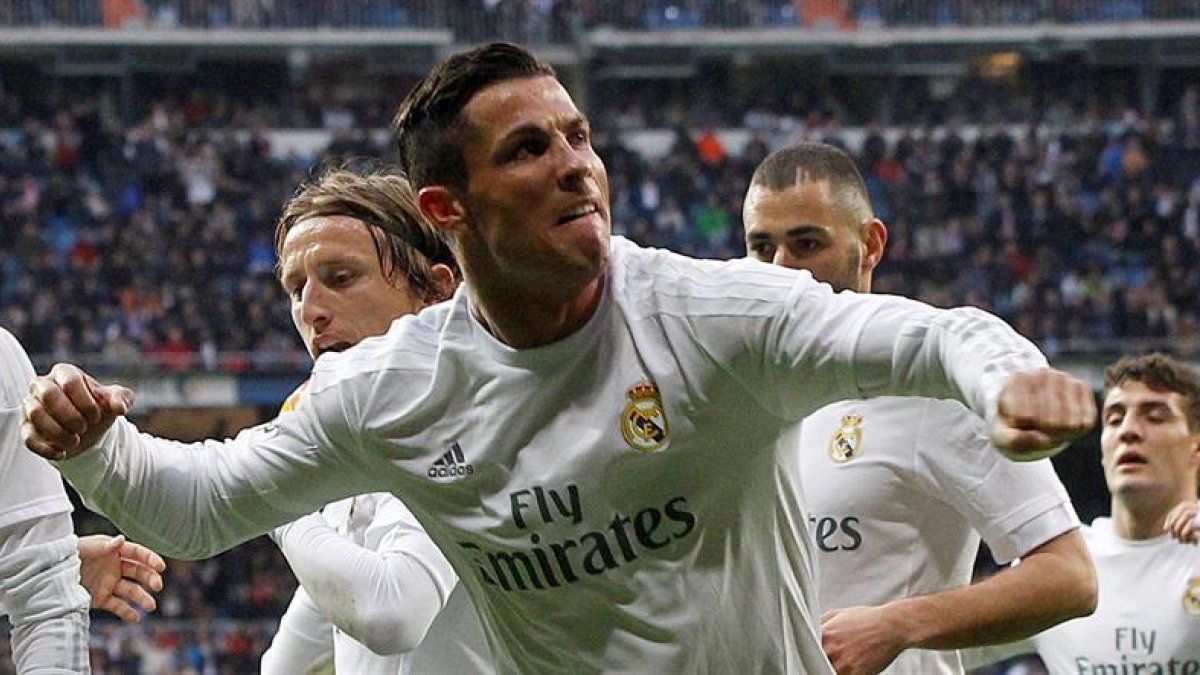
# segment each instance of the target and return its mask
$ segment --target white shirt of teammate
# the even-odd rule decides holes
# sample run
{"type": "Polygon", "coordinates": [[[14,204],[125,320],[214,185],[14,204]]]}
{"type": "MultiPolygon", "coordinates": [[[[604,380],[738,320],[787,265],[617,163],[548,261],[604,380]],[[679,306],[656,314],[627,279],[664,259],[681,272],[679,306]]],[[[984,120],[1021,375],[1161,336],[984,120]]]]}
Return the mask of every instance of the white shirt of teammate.
{"type": "Polygon", "coordinates": [[[1143,541],[1124,540],[1115,535],[1111,518],[1098,518],[1082,531],[1095,565],[1099,587],[1098,605],[1094,614],[1059,624],[1022,642],[968,652],[968,660],[977,666],[1018,654],[1037,652],[1052,675],[1061,673],[1084,675],[1189,675],[1200,673],[1200,546],[1180,543],[1166,535],[1143,541]]]}
{"type": "MultiPolygon", "coordinates": [[[[1005,459],[990,443],[985,423],[959,402],[930,399],[883,397],[875,399],[839,402],[823,408],[804,420],[801,437],[801,477],[809,512],[810,532],[816,544],[819,594],[822,611],[855,606],[878,606],[900,598],[931,594],[970,583],[981,532],[999,563],[1007,562],[1080,525],[1066,492],[1048,460],[1020,464],[1005,459]]],[[[927,675],[964,672],[956,650],[912,650],[904,651],[884,672],[891,674],[927,675]]]]}
{"type": "Polygon", "coordinates": [[[272,424],[202,453],[138,434],[121,419],[93,450],[63,464],[63,470],[94,505],[148,544],[178,556],[205,556],[350,494],[385,490],[401,496],[469,588],[501,672],[739,672],[830,673],[820,642],[812,571],[813,549],[800,499],[797,447],[801,418],[832,401],[889,393],[964,398],[975,410],[991,412],[1008,373],[1045,366],[1044,356],[1000,321],[976,310],[941,311],[898,297],[833,293],[808,275],[749,261],[698,261],[614,239],[603,298],[591,319],[573,335],[539,348],[516,350],[496,340],[473,317],[464,287],[453,300],[398,320],[387,334],[318,360],[304,407],[272,424]]]}
{"type": "MultiPolygon", "coordinates": [[[[368,675],[393,675],[403,673],[462,675],[490,672],[488,650],[477,616],[464,591],[456,588],[457,580],[449,564],[407,508],[390,493],[370,493],[329,504],[320,511],[278,528],[273,536],[301,582],[262,661],[263,675],[287,675],[308,671],[332,653],[334,672],[368,675]]],[[[304,384],[286,402],[281,414],[286,414],[302,403],[304,384]]]]}
{"type": "Polygon", "coordinates": [[[12,639],[14,661],[18,672],[91,672],[88,651],[88,616],[89,596],[79,582],[79,561],[70,513],[72,509],[59,475],[48,462],[26,451],[20,435],[21,405],[36,374],[23,348],[8,331],[0,327],[0,612],[7,614],[13,625],[12,639]]]}

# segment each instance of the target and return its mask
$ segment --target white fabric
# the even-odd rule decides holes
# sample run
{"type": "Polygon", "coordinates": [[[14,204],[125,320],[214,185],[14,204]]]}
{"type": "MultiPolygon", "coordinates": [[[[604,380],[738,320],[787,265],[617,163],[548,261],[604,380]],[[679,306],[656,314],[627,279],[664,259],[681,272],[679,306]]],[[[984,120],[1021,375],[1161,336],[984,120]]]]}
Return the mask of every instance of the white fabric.
{"type": "MultiPolygon", "coordinates": [[[[409,672],[467,674],[473,672],[462,667],[474,654],[489,654],[476,613],[470,605],[453,613],[458,623],[451,625],[444,618],[441,628],[457,635],[477,637],[474,643],[462,642],[447,634],[436,652],[420,648],[430,626],[440,614],[458,580],[451,566],[407,508],[390,493],[374,493],[345,499],[277,529],[273,535],[301,584],[272,644],[263,658],[263,669],[278,673],[295,673],[317,666],[331,648],[335,672],[374,674],[409,672]],[[422,651],[424,668],[417,672],[404,665],[416,649],[422,651]],[[455,663],[453,669],[438,668],[441,663],[455,663]]],[[[283,404],[283,415],[302,406],[306,382],[283,404]]]]}
{"type": "Polygon", "coordinates": [[[132,535],[176,557],[204,557],[349,494],[387,490],[401,497],[448,556],[476,604],[501,672],[830,672],[819,642],[807,515],[801,506],[796,447],[800,419],[832,401],[891,393],[960,398],[979,411],[993,411],[997,393],[1010,372],[1045,366],[1044,357],[1003,323],[977,310],[940,311],[904,298],[834,293],[807,275],[751,261],[697,261],[615,240],[603,298],[590,322],[564,340],[534,349],[514,350],[498,342],[473,318],[463,289],[453,301],[398,320],[386,335],[319,360],[302,409],[205,451],[137,434],[123,419],[102,440],[99,449],[62,464],[83,495],[132,535]],[[648,396],[644,383],[655,383],[662,405],[648,396]]]}
{"type": "Polygon", "coordinates": [[[980,665],[1020,653],[1037,652],[1052,673],[1185,674],[1200,673],[1200,546],[1178,543],[1167,535],[1144,541],[1126,541],[1115,536],[1110,518],[1099,518],[1082,531],[1096,567],[1099,589],[1098,607],[1093,615],[1061,623],[1023,642],[969,653],[968,662],[980,665]]]}
{"type": "MultiPolygon", "coordinates": [[[[1020,464],[1006,459],[990,444],[984,422],[957,401],[883,397],[869,400],[839,402],[823,408],[804,420],[801,437],[801,473],[818,560],[818,587],[822,610],[881,605],[900,598],[929,594],[969,584],[981,533],[999,562],[1007,562],[1080,525],[1066,493],[1048,460],[1020,464]],[[848,460],[831,449],[839,432],[854,442],[854,451],[848,460]]],[[[907,650],[884,673],[897,674],[963,673],[961,661],[956,651],[907,650]]]]}
{"type": "Polygon", "coordinates": [[[3,482],[0,491],[0,528],[44,516],[67,513],[72,509],[59,475],[49,463],[25,449],[20,433],[21,407],[35,373],[32,364],[19,343],[7,330],[0,328],[0,478],[3,482]]]}
{"type": "Polygon", "coordinates": [[[90,673],[87,643],[89,597],[79,582],[79,560],[69,512],[71,508],[60,478],[51,465],[25,449],[20,434],[21,403],[35,374],[27,355],[12,335],[0,327],[0,606],[13,624],[11,636],[13,659],[19,673],[90,673]]]}
{"type": "Polygon", "coordinates": [[[332,663],[334,645],[332,624],[322,615],[302,585],[296,591],[280,621],[280,625],[267,650],[263,653],[260,668],[261,675],[293,675],[315,671],[327,663],[332,663]]]}

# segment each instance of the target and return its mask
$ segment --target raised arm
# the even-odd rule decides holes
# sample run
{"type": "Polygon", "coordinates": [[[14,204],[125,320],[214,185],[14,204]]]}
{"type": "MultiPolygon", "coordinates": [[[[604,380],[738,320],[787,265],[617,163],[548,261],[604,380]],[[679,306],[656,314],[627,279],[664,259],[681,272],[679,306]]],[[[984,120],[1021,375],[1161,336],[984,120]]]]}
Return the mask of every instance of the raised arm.
{"type": "MultiPolygon", "coordinates": [[[[917,396],[959,400],[988,422],[995,447],[1013,459],[1030,460],[1053,454],[1074,438],[1093,428],[1097,409],[1090,385],[1068,374],[1048,367],[1042,352],[998,318],[975,308],[937,309],[918,302],[894,296],[834,292],[805,275],[784,271],[796,283],[787,304],[751,309],[765,313],[768,326],[751,329],[764,338],[762,358],[750,372],[780,397],[763,401],[781,416],[803,416],[835,400],[886,395],[917,396]]],[[[740,359],[738,342],[756,338],[736,336],[726,360],[740,359]]],[[[762,390],[755,382],[747,382],[748,388],[762,390]]],[[[754,274],[761,276],[769,271],[755,268],[754,274]]]]}
{"type": "Polygon", "coordinates": [[[335,439],[317,421],[317,404],[243,432],[232,440],[185,444],[141,434],[122,416],[132,402],[132,394],[122,387],[100,385],[76,367],[59,364],[48,375],[37,378],[25,403],[23,428],[28,448],[57,461],[58,470],[76,487],[89,506],[106,515],[127,534],[162,554],[183,559],[208,557],[347,495],[380,490],[379,467],[365,468],[363,458],[343,449],[348,445],[345,419],[336,420],[342,408],[330,405],[335,439]]]}
{"type": "Polygon", "coordinates": [[[277,529],[273,535],[299,580],[323,615],[340,629],[378,654],[387,655],[410,651],[419,644],[445,603],[457,579],[448,562],[404,505],[389,495],[376,494],[354,498],[354,508],[371,510],[355,517],[371,517],[371,523],[363,539],[378,542],[377,546],[364,546],[337,532],[321,514],[310,515],[277,529]]]}

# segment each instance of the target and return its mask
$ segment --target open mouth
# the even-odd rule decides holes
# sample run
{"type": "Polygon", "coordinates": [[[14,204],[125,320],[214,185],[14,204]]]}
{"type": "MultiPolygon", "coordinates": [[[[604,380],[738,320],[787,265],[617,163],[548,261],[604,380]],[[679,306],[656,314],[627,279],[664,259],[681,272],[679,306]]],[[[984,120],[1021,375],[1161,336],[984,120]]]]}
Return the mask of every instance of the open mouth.
{"type": "Polygon", "coordinates": [[[597,213],[598,209],[595,204],[583,204],[571,210],[558,219],[556,225],[562,225],[582,217],[597,213]]]}
{"type": "Polygon", "coordinates": [[[319,345],[316,350],[318,356],[325,353],[334,352],[340,352],[344,351],[353,345],[347,341],[340,341],[324,345],[319,345]]]}
{"type": "Polygon", "coordinates": [[[1147,459],[1141,454],[1135,451],[1127,451],[1118,457],[1116,463],[1116,467],[1133,466],[1139,466],[1147,464],[1147,459]]]}

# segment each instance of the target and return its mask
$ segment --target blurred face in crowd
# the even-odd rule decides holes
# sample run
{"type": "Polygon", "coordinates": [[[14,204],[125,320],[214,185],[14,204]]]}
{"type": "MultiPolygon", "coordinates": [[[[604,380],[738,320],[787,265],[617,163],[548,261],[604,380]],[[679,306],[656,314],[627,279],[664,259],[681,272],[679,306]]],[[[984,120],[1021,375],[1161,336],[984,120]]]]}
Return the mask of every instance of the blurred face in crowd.
{"type": "Polygon", "coordinates": [[[774,190],[759,184],[751,184],[744,201],[743,214],[748,255],[761,261],[795,269],[808,269],[817,280],[828,283],[836,290],[870,291],[872,269],[879,263],[886,241],[886,228],[877,218],[860,223],[849,209],[843,208],[829,181],[799,181],[783,190],[774,190]]]}
{"type": "Polygon", "coordinates": [[[599,277],[609,256],[610,219],[607,174],[602,162],[592,147],[590,126],[560,83],[554,77],[538,76],[499,81],[478,92],[461,111],[468,128],[462,148],[468,179],[462,191],[438,185],[421,190],[421,208],[434,222],[450,232],[465,273],[479,288],[493,279],[561,297],[576,294],[599,277]]]}
{"type": "Polygon", "coordinates": [[[1116,499],[1162,501],[1167,506],[1196,497],[1196,478],[1200,462],[1200,430],[1190,429],[1186,413],[1188,400],[1182,393],[1154,389],[1139,381],[1126,380],[1107,390],[1102,410],[1103,422],[1101,440],[1102,464],[1109,489],[1116,499]]]}
{"type": "Polygon", "coordinates": [[[381,267],[372,232],[359,220],[345,216],[320,216],[301,221],[288,231],[280,249],[279,278],[290,299],[292,320],[313,359],[328,351],[342,351],[368,337],[383,334],[395,318],[418,311],[424,303],[409,287],[403,273],[386,276],[381,267]]]}

